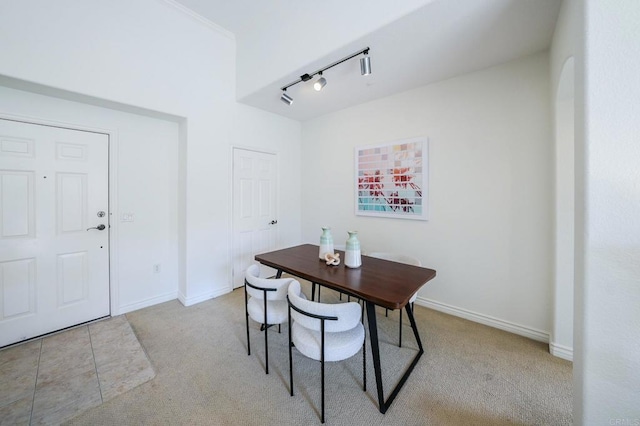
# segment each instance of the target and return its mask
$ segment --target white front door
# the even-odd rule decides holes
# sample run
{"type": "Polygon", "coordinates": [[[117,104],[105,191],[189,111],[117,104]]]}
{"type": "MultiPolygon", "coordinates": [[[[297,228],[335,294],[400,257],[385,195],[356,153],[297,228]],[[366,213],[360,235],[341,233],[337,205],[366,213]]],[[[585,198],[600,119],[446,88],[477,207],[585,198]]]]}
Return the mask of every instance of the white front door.
{"type": "Polygon", "coordinates": [[[255,263],[254,256],[260,253],[267,252],[275,249],[277,240],[277,224],[276,207],[277,203],[276,184],[277,173],[276,166],[276,156],[271,154],[235,148],[233,159],[233,288],[241,287],[244,283],[244,272],[250,264],[255,263]]]}
{"type": "Polygon", "coordinates": [[[105,316],[110,314],[109,285],[108,135],[0,119],[0,347],[105,316]]]}

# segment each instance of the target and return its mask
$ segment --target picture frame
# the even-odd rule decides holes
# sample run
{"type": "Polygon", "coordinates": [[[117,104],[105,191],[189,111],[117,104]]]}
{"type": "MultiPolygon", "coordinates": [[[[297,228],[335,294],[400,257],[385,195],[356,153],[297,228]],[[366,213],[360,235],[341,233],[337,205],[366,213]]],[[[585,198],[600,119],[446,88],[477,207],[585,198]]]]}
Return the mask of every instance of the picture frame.
{"type": "Polygon", "coordinates": [[[418,220],[428,220],[428,137],[418,137],[409,139],[399,140],[380,144],[355,147],[355,214],[361,216],[370,216],[418,220]]]}

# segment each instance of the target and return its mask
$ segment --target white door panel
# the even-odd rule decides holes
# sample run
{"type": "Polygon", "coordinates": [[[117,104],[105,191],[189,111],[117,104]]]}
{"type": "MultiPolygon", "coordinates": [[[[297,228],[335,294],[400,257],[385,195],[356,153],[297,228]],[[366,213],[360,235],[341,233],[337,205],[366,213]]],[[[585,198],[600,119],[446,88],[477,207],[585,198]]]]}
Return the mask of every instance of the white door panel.
{"type": "Polygon", "coordinates": [[[28,315],[33,314],[35,310],[35,270],[36,262],[34,258],[0,262],[0,279],[2,283],[2,313],[4,318],[15,318],[28,315]]]}
{"type": "MultiPolygon", "coordinates": [[[[242,286],[244,282],[244,272],[248,266],[255,262],[254,258],[256,254],[276,249],[277,239],[277,230],[276,157],[276,155],[241,149],[234,149],[233,176],[233,284],[234,288],[242,286]]],[[[274,271],[268,271],[263,267],[266,276],[274,271]]]]}
{"type": "Polygon", "coordinates": [[[109,315],[109,266],[108,199],[108,135],[11,121],[0,118],[0,347],[9,344],[109,315]],[[86,229],[100,224],[106,225],[104,231],[86,229]],[[103,217],[97,217],[100,211],[106,212],[103,217]]]}
{"type": "Polygon", "coordinates": [[[33,172],[23,171],[2,170],[0,173],[0,189],[2,206],[0,228],[0,237],[5,238],[27,237],[34,235],[34,176],[33,172]]]}

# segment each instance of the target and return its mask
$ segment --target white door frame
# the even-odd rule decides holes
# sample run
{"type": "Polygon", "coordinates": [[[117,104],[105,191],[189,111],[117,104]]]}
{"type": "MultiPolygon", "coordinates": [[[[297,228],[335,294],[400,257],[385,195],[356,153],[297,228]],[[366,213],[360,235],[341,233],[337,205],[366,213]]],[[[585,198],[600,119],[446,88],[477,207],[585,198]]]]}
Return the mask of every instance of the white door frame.
{"type": "Polygon", "coordinates": [[[109,274],[110,316],[116,316],[120,314],[119,310],[118,261],[116,246],[118,242],[118,221],[114,213],[118,211],[117,206],[117,172],[118,134],[116,130],[93,127],[81,124],[51,120],[39,117],[11,114],[0,111],[0,118],[32,124],[58,127],[73,130],[84,131],[108,135],[108,194],[109,210],[108,214],[109,220],[108,234],[109,240],[109,274]]]}

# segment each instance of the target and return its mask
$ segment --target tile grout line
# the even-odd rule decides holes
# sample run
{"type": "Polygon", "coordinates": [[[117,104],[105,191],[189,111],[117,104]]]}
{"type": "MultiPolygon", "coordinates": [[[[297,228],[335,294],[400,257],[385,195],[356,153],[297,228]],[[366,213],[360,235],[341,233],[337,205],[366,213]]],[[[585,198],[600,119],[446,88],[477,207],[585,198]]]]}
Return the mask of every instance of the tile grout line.
{"type": "Polygon", "coordinates": [[[35,399],[37,388],[38,379],[39,373],[39,369],[42,356],[43,337],[40,340],[40,348],[38,357],[38,361],[36,369],[36,375],[34,383],[34,387],[32,400],[32,404],[30,413],[29,418],[29,424],[31,424],[32,420],[35,403],[35,399]]]}
{"type": "Polygon", "coordinates": [[[92,352],[92,356],[94,363],[94,367],[96,375],[98,382],[101,400],[101,404],[104,403],[104,399],[102,394],[102,390],[100,378],[99,374],[97,370],[97,363],[95,357],[95,352],[93,346],[91,330],[87,324],[87,328],[89,336],[90,344],[92,352]]]}

